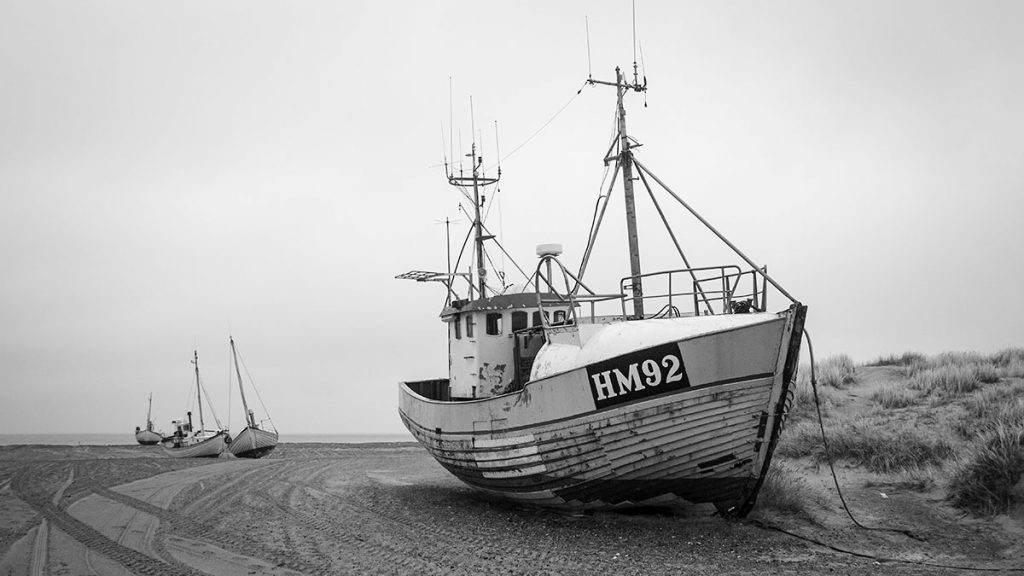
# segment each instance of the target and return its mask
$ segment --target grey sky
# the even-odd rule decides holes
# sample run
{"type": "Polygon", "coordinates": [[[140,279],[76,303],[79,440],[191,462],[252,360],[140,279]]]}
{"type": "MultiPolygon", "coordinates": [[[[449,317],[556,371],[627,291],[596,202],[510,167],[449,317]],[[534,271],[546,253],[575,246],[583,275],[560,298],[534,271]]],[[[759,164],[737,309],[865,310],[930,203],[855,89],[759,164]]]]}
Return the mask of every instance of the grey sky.
{"type": "MultiPolygon", "coordinates": [[[[197,345],[204,379],[222,417],[227,414],[228,332],[235,338],[278,427],[286,433],[399,433],[396,382],[446,375],[441,288],[391,279],[410,269],[444,270],[444,228],[435,221],[457,214],[458,195],[442,178],[442,124],[449,125],[449,77],[453,78],[456,145],[471,142],[470,94],[488,166],[495,160],[495,119],[503,155],[501,209],[490,222],[522,265],[531,267],[536,243],[562,242],[568,263],[578,264],[601,178],[615,95],[602,87],[577,92],[588,72],[584,16],[589,16],[593,76],[606,79],[632,62],[629,3],[195,2],[174,3],[1,1],[0,23],[0,433],[129,431],[143,422],[146,396],[152,391],[158,429],[182,414],[191,379],[191,352],[197,345]],[[572,104],[525,146],[515,150],[568,101],[572,104]]],[[[637,156],[809,307],[808,325],[819,356],[848,352],[857,362],[900,351],[991,350],[1024,345],[1024,308],[1015,301],[1024,277],[1024,141],[1024,6],[1017,2],[859,1],[638,3],[637,21],[650,93],[627,100],[630,131],[643,145],[637,156]]],[[[592,273],[608,289],[626,271],[620,202],[612,205],[592,273]]],[[[645,267],[669,266],[670,247],[650,208],[640,208],[645,267]]],[[[696,264],[717,264],[716,252],[686,217],[676,222],[696,264]]],[[[236,399],[232,427],[241,428],[236,399]]]]}

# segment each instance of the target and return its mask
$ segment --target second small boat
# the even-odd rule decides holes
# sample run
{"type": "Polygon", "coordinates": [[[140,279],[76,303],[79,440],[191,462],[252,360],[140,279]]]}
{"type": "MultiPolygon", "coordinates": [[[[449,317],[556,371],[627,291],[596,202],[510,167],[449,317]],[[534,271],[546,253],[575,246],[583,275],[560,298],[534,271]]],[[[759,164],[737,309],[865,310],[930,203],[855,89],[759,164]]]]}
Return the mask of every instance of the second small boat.
{"type": "MultiPolygon", "coordinates": [[[[267,415],[266,420],[257,423],[254,411],[249,407],[246,397],[237,354],[233,337],[229,337],[233,362],[246,419],[246,427],[236,435],[229,447],[230,452],[237,457],[248,458],[260,458],[271,452],[278,443],[279,436],[264,405],[264,411],[267,415]],[[269,423],[271,430],[265,429],[261,426],[263,422],[269,423]]],[[[255,388],[250,377],[250,385],[255,388]]]]}
{"type": "Polygon", "coordinates": [[[138,427],[135,430],[135,436],[138,443],[142,445],[157,445],[162,439],[162,434],[154,430],[153,424],[151,418],[152,394],[149,395],[149,408],[147,412],[147,425],[145,429],[138,427]]]}
{"type": "Polygon", "coordinates": [[[186,419],[172,421],[173,431],[172,435],[163,441],[163,445],[168,455],[175,457],[185,458],[218,457],[232,440],[228,431],[222,428],[215,413],[214,417],[218,425],[218,430],[205,430],[202,407],[202,397],[203,391],[199,373],[197,352],[194,351],[193,363],[195,367],[196,395],[199,414],[199,430],[194,429],[192,418],[192,412],[188,410],[186,419]]]}

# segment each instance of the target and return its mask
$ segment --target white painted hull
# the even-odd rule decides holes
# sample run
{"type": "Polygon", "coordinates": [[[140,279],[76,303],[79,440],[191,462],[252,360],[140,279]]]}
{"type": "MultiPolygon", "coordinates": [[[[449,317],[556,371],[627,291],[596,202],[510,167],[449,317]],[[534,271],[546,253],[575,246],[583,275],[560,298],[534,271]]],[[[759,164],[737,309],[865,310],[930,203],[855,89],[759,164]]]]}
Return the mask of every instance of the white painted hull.
{"type": "Polygon", "coordinates": [[[161,442],[162,436],[157,432],[150,430],[141,430],[135,434],[137,442],[142,445],[155,445],[161,442]]]}
{"type": "Polygon", "coordinates": [[[557,508],[586,509],[658,503],[680,500],[692,503],[711,502],[724,511],[744,516],[754,504],[792,397],[788,385],[794,382],[805,308],[796,306],[761,322],[664,343],[532,381],[518,392],[480,400],[447,402],[431,400],[414,392],[415,383],[400,384],[400,416],[413,435],[446,469],[471,486],[518,501],[557,508]],[[680,358],[685,376],[682,382],[649,387],[640,396],[603,397],[598,385],[608,366],[653,357],[657,362],[663,353],[680,358]]]}
{"type": "Polygon", "coordinates": [[[251,427],[247,427],[235,436],[228,448],[236,457],[249,458],[261,458],[273,450],[276,446],[278,442],[278,433],[251,427]]]}
{"type": "Polygon", "coordinates": [[[213,436],[199,442],[193,444],[177,447],[169,446],[165,442],[164,447],[165,453],[172,457],[183,458],[192,458],[217,457],[224,451],[227,444],[230,440],[228,435],[222,431],[213,436]]]}

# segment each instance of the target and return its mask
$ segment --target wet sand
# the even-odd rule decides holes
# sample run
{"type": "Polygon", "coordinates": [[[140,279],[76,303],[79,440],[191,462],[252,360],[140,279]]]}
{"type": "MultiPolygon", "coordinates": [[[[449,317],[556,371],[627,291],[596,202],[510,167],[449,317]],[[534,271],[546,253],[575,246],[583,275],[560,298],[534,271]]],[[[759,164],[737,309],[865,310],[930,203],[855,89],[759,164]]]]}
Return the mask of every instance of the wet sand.
{"type": "Polygon", "coordinates": [[[887,498],[882,509],[874,492],[851,489],[847,497],[867,518],[913,528],[920,540],[893,533],[865,532],[853,526],[834,502],[825,521],[789,517],[784,512],[756,510],[751,520],[737,521],[716,517],[703,507],[597,513],[574,516],[517,506],[472,490],[454,479],[415,444],[283,444],[265,460],[177,460],[148,447],[0,446],[0,574],[205,574],[228,575],[355,574],[862,574],[945,574],[958,572],[913,562],[1024,570],[1016,525],[962,517],[940,504],[887,498]],[[764,523],[858,553],[902,560],[879,563],[765,528],[764,523]]]}

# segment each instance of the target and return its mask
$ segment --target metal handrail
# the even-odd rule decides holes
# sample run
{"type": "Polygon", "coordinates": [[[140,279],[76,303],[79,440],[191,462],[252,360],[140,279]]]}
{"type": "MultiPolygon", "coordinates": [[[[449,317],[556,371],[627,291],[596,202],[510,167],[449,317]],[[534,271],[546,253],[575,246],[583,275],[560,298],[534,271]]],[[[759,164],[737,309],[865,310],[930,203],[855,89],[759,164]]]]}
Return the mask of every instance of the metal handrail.
{"type": "MultiPolygon", "coordinates": [[[[659,307],[658,312],[650,316],[656,318],[689,315],[731,314],[739,311],[764,310],[766,302],[766,282],[758,286],[758,274],[764,274],[763,270],[742,270],[737,265],[724,265],[677,269],[625,277],[620,280],[620,291],[625,294],[638,279],[645,286],[652,286],[645,280],[664,276],[667,286],[664,292],[641,294],[642,299],[650,301],[667,300],[665,304],[659,307]],[[675,275],[688,275],[685,284],[689,289],[675,289],[675,275]],[[753,281],[749,292],[739,292],[742,280],[749,275],[753,281]],[[679,308],[683,301],[692,305],[692,313],[684,314],[679,308]],[[718,313],[713,309],[712,303],[721,302],[721,309],[718,313]],[[701,273],[715,272],[700,278],[701,273]],[[718,286],[708,286],[714,282],[718,286]]],[[[627,308],[627,297],[621,297],[622,315],[630,318],[627,308]]]]}

